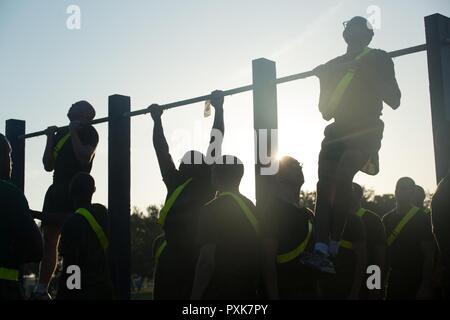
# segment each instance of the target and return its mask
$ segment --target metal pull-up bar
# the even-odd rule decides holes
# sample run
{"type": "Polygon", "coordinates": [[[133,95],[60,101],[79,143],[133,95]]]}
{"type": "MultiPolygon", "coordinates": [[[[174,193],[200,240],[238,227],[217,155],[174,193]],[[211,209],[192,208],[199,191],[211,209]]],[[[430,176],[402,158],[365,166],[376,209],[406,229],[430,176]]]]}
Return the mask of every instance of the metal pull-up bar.
{"type": "MultiPolygon", "coordinates": [[[[211,98],[210,94],[167,104],[161,106],[164,110],[205,101],[211,98]]],[[[389,56],[393,58],[427,50],[427,45],[425,44],[415,46],[390,52],[389,51],[389,56]]],[[[313,71],[308,71],[304,72],[282,77],[276,79],[276,84],[279,84],[292,81],[307,78],[315,75],[313,71]]],[[[249,91],[253,90],[253,84],[244,86],[224,91],[224,96],[227,96],[249,91]]],[[[149,107],[137,110],[126,113],[122,116],[129,117],[143,115],[149,113],[149,107]]],[[[26,134],[20,137],[25,139],[45,135],[45,130],[35,132],[26,134]]],[[[97,124],[107,122],[110,120],[108,116],[91,121],[90,124],[97,124]]],[[[68,126],[58,127],[58,130],[69,128],[68,126]]],[[[450,44],[450,39],[446,39],[445,44],[450,44]]]]}

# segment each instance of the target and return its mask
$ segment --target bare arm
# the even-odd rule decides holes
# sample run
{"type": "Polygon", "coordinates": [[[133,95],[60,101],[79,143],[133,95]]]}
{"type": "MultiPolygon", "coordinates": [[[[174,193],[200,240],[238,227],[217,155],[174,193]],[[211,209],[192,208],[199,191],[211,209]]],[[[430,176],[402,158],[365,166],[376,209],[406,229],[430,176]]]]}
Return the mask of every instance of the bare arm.
{"type": "Polygon", "coordinates": [[[355,300],[359,298],[359,294],[362,282],[365,272],[365,268],[367,264],[367,247],[365,242],[353,242],[353,248],[355,255],[355,267],[354,278],[352,288],[348,299],[355,300]]]}
{"type": "Polygon", "coordinates": [[[213,126],[211,131],[210,142],[207,152],[207,157],[212,159],[216,159],[222,155],[222,146],[224,134],[224,118],[223,109],[224,97],[222,91],[216,90],[211,93],[211,104],[215,109],[215,113],[213,126]]]}
{"type": "Polygon", "coordinates": [[[215,256],[216,244],[205,244],[201,249],[197,263],[196,269],[192,291],[191,296],[191,300],[198,300],[202,299],[204,293],[212,278],[215,266],[215,256]]]}
{"type": "Polygon", "coordinates": [[[400,106],[401,94],[395,75],[394,64],[391,58],[385,53],[381,57],[381,62],[377,72],[374,72],[374,78],[373,85],[375,89],[384,102],[389,105],[392,109],[396,109],[400,106]]]}
{"type": "Polygon", "coordinates": [[[72,121],[69,126],[70,131],[70,135],[75,156],[79,162],[83,165],[88,165],[92,160],[94,156],[95,152],[95,147],[87,144],[83,144],[79,136],[79,131],[81,127],[81,123],[78,121],[72,121]]]}
{"type": "Polygon", "coordinates": [[[276,265],[276,258],[278,247],[278,242],[274,239],[264,239],[262,242],[262,255],[263,259],[262,264],[262,273],[267,294],[267,298],[270,300],[278,300],[279,298],[278,283],[276,265]]]}
{"type": "Polygon", "coordinates": [[[54,139],[57,128],[57,127],[52,126],[54,127],[49,127],[46,129],[46,133],[47,139],[45,148],[42,160],[44,167],[45,171],[50,172],[54,170],[54,160],[53,155],[54,139]]]}
{"type": "Polygon", "coordinates": [[[163,112],[162,108],[158,105],[154,104],[149,107],[152,118],[154,122],[153,133],[153,144],[156,154],[161,174],[163,178],[167,176],[170,171],[176,170],[176,169],[169,151],[169,147],[164,134],[161,118],[163,112]]]}

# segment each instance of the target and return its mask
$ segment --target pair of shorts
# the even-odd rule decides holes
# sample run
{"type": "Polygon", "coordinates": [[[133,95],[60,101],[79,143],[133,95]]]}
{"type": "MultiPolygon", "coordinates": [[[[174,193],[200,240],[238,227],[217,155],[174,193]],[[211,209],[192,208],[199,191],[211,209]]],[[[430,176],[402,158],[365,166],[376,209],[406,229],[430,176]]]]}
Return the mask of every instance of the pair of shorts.
{"type": "Polygon", "coordinates": [[[325,128],[319,160],[325,160],[338,163],[345,151],[352,150],[361,152],[367,156],[367,162],[359,170],[370,175],[376,175],[379,171],[379,165],[378,152],[381,147],[381,142],[383,137],[384,125],[383,121],[379,119],[372,119],[349,124],[339,123],[335,122],[329,125],[325,128]]]}
{"type": "Polygon", "coordinates": [[[74,207],[72,199],[69,192],[69,184],[59,184],[53,183],[48,189],[45,196],[43,208],[43,214],[45,218],[41,224],[46,225],[62,226],[68,216],[74,211],[74,207]]]}

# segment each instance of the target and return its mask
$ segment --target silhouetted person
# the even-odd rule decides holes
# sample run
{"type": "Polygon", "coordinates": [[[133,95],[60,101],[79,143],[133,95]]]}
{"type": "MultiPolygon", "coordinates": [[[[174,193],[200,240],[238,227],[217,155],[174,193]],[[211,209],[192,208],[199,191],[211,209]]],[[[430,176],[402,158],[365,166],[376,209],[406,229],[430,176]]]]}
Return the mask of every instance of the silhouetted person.
{"type": "Polygon", "coordinates": [[[431,213],[429,209],[425,207],[425,206],[424,202],[426,198],[426,194],[424,189],[421,186],[417,185],[416,184],[415,198],[414,196],[413,204],[417,207],[421,209],[426,213],[431,213]]]}
{"type": "Polygon", "coordinates": [[[387,291],[386,298],[390,300],[409,299],[427,299],[431,297],[431,284],[435,246],[431,228],[430,215],[413,205],[416,189],[415,181],[408,177],[403,177],[398,180],[396,187],[395,194],[397,205],[395,209],[385,215],[382,220],[386,230],[388,251],[388,270],[389,276],[387,280],[387,291]]]}
{"type": "Polygon", "coordinates": [[[46,193],[43,208],[42,222],[44,242],[44,255],[40,265],[39,282],[33,295],[34,299],[49,299],[48,288],[56,266],[57,254],[56,248],[58,243],[62,225],[69,214],[73,212],[73,203],[69,191],[69,185],[73,177],[79,172],[90,172],[99,138],[96,129],[87,123],[95,118],[95,110],[87,101],[79,101],[72,105],[67,115],[70,121],[69,129],[59,130],[55,127],[50,127],[46,130],[47,142],[43,157],[43,163],[45,170],[49,172],[53,171],[53,182],[46,193]]]}
{"type": "Polygon", "coordinates": [[[308,208],[300,206],[300,191],[304,181],[302,167],[297,160],[286,155],[279,162],[278,170],[272,187],[273,199],[265,199],[262,206],[258,203],[257,207],[262,223],[262,243],[263,247],[262,262],[262,269],[266,295],[270,299],[292,300],[301,299],[314,299],[317,293],[316,289],[317,285],[315,272],[299,263],[299,257],[302,252],[312,250],[313,242],[313,214],[308,208]]]}
{"type": "Polygon", "coordinates": [[[353,197],[352,210],[362,221],[365,228],[367,251],[367,263],[363,270],[364,276],[362,280],[360,293],[359,294],[360,299],[380,300],[384,298],[384,290],[382,287],[379,289],[374,289],[368,290],[367,284],[368,276],[366,273],[367,266],[371,266],[374,265],[380,268],[382,277],[383,279],[385,273],[386,255],[386,235],[384,226],[379,216],[375,213],[362,207],[363,189],[360,185],[353,183],[353,197]]]}
{"type": "Polygon", "coordinates": [[[23,193],[14,185],[10,182],[12,165],[10,144],[4,135],[0,133],[0,232],[0,300],[16,300],[23,299],[20,288],[19,281],[19,270],[22,264],[41,261],[42,256],[42,239],[38,228],[29,212],[28,203],[23,193]]]}
{"type": "Polygon", "coordinates": [[[260,276],[260,252],[259,223],[255,214],[256,209],[253,203],[239,192],[239,185],[244,172],[244,167],[240,160],[233,156],[222,156],[222,164],[213,164],[212,177],[213,184],[218,192],[217,197],[205,206],[199,221],[198,240],[201,248],[197,264],[191,298],[209,300],[256,299],[260,276]]]}
{"type": "Polygon", "coordinates": [[[154,289],[154,299],[189,299],[192,289],[192,285],[199,248],[196,242],[198,215],[204,204],[214,197],[214,190],[211,185],[210,165],[221,152],[221,146],[224,132],[223,109],[223,94],[220,90],[212,93],[211,103],[215,109],[215,116],[210,143],[206,157],[198,151],[189,151],[184,155],[178,170],[176,168],[169,151],[169,147],[165,138],[161,120],[162,110],[158,105],[152,105],[149,110],[154,121],[153,136],[153,143],[156,153],[162,177],[168,191],[165,204],[160,213],[159,222],[164,230],[164,238],[158,237],[155,250],[157,257],[157,265],[155,270],[154,289]]]}
{"type": "Polygon", "coordinates": [[[303,260],[305,264],[322,271],[333,273],[334,267],[328,256],[337,254],[338,246],[349,210],[353,178],[359,170],[373,176],[379,172],[378,153],[381,146],[384,124],[380,119],[384,102],[394,109],[399,107],[401,94],[396,81],[393,61],[384,50],[367,48],[374,34],[367,20],[361,17],[355,17],[346,23],[343,36],[348,46],[346,53],[316,68],[315,73],[319,78],[321,87],[319,106],[323,118],[328,121],[334,118],[334,122],[326,127],[319,157],[319,162],[316,206],[315,210],[316,228],[317,233],[314,254],[305,256],[303,260]]]}
{"type": "Polygon", "coordinates": [[[336,274],[325,276],[320,280],[319,285],[322,298],[329,299],[341,299],[356,300],[360,298],[360,291],[364,281],[367,262],[367,236],[366,229],[359,210],[361,207],[361,194],[357,184],[353,184],[352,191],[352,196],[350,206],[350,213],[347,218],[344,229],[341,241],[339,243],[340,247],[337,254],[334,259],[336,274]]]}
{"type": "Polygon", "coordinates": [[[70,184],[70,194],[74,204],[74,213],[67,218],[62,228],[59,252],[63,260],[57,298],[63,300],[99,300],[112,299],[113,294],[108,263],[109,229],[108,223],[107,210],[102,204],[92,204],[92,197],[96,189],[94,179],[87,173],[77,173],[70,184]],[[73,279],[76,272],[70,266],[79,267],[80,280],[77,287],[77,281],[73,279]]]}
{"type": "Polygon", "coordinates": [[[439,250],[439,264],[443,267],[441,278],[441,285],[443,288],[442,297],[445,299],[450,299],[450,171],[440,182],[434,195],[431,202],[432,216],[433,231],[439,250]]]}

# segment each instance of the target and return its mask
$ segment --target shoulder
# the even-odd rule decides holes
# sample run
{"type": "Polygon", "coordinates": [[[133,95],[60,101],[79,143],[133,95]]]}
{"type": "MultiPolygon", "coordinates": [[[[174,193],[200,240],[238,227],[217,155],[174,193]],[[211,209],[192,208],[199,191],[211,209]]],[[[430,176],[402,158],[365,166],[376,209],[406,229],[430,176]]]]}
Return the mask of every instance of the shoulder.
{"type": "Polygon", "coordinates": [[[371,54],[367,55],[377,62],[382,63],[387,63],[385,62],[393,63],[393,61],[388,52],[387,52],[383,50],[374,48],[375,49],[371,49],[370,53],[371,54]]]}
{"type": "Polygon", "coordinates": [[[0,193],[3,197],[2,198],[6,201],[10,203],[14,201],[25,206],[26,207],[28,207],[28,203],[26,198],[22,191],[18,188],[12,183],[8,181],[2,180],[0,180],[0,193]]]}
{"type": "Polygon", "coordinates": [[[369,210],[366,210],[366,212],[363,217],[363,221],[367,223],[376,224],[382,224],[381,217],[374,212],[369,210]]]}
{"type": "Polygon", "coordinates": [[[383,215],[382,220],[383,223],[386,223],[392,219],[392,217],[395,213],[397,211],[394,209],[392,210],[387,213],[383,215]]]}

